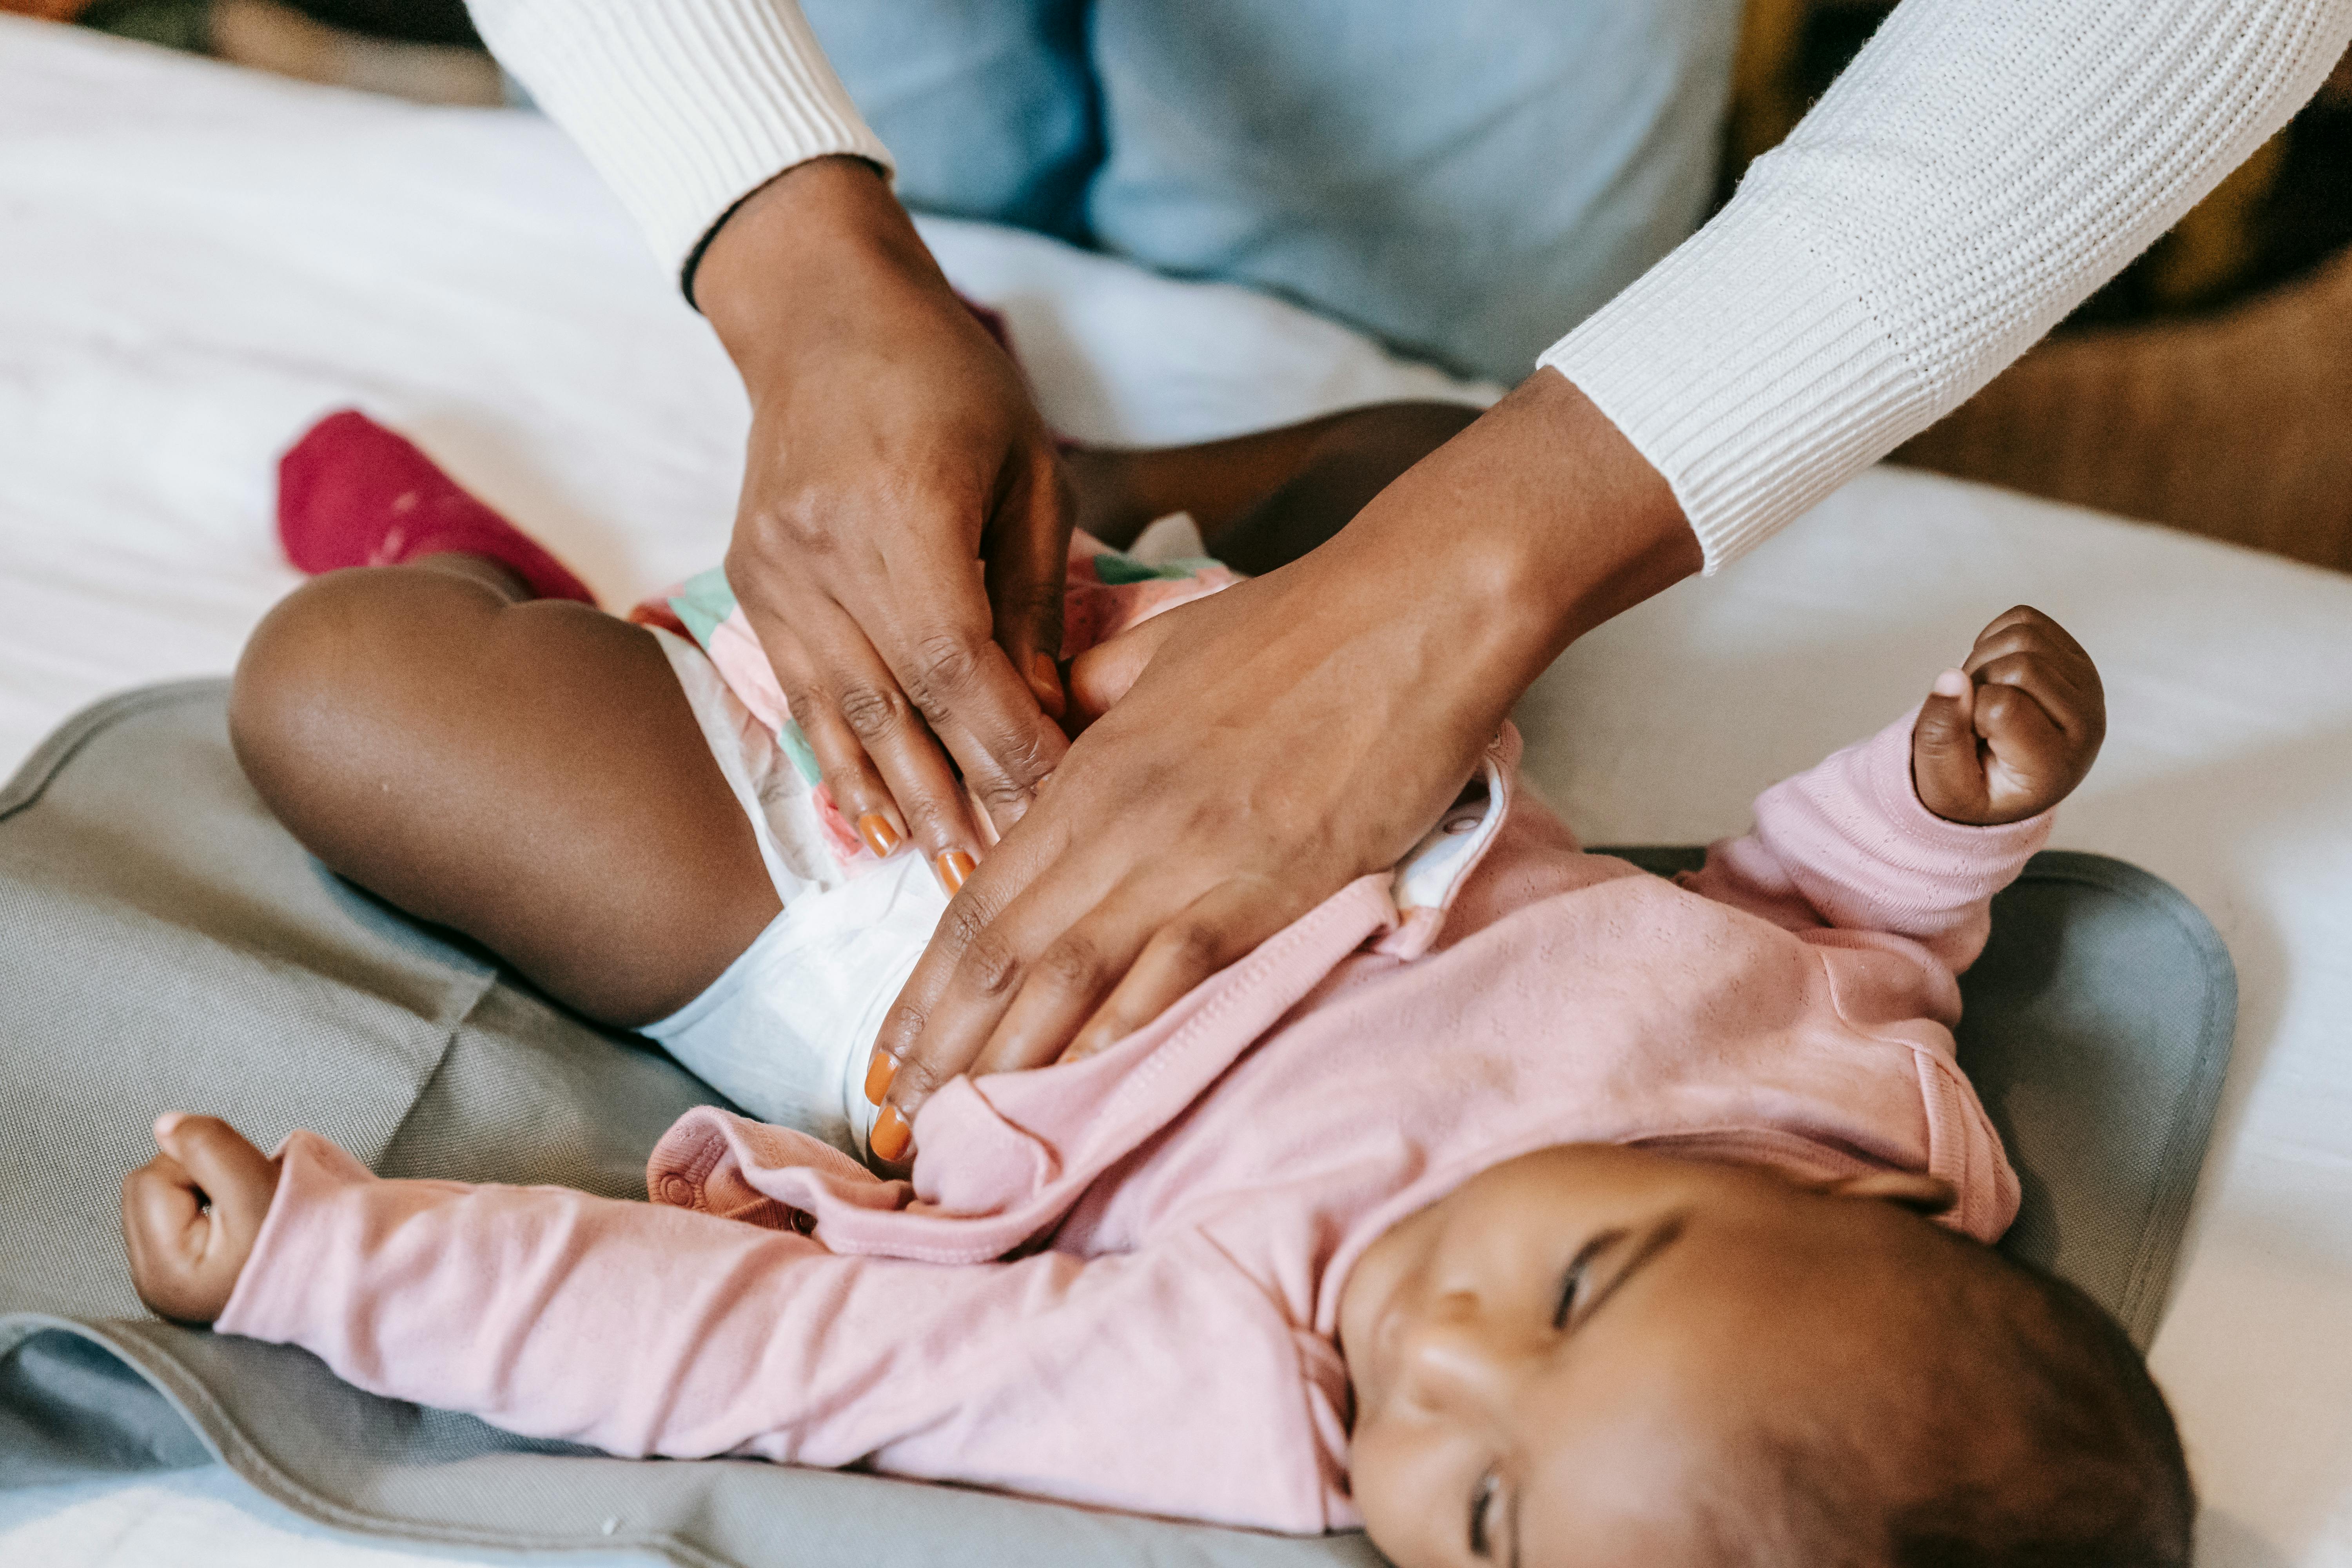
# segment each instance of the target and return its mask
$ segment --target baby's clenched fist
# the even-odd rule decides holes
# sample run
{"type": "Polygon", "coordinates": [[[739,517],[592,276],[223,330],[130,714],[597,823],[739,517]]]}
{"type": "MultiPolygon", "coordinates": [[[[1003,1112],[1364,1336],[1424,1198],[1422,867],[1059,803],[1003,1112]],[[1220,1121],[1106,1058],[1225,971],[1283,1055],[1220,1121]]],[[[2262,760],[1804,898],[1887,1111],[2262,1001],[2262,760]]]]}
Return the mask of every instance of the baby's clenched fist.
{"type": "Polygon", "coordinates": [[[132,1283],[142,1302],[162,1317],[190,1324],[207,1324],[220,1317],[252,1251],[277,1190],[281,1168],[221,1119],[173,1111],[158,1117],[154,1129],[159,1155],[126,1176],[122,1193],[122,1226],[132,1283]]]}
{"type": "Polygon", "coordinates": [[[2062,626],[2038,610],[2020,605],[1994,619],[1979,635],[1964,666],[1939,676],[1914,727],[1912,769],[1916,797],[1934,815],[1964,825],[1989,826],[2018,822],[2056,806],[2085,776],[2104,740],[2105,719],[2102,681],[2089,656],[2062,626]]]}

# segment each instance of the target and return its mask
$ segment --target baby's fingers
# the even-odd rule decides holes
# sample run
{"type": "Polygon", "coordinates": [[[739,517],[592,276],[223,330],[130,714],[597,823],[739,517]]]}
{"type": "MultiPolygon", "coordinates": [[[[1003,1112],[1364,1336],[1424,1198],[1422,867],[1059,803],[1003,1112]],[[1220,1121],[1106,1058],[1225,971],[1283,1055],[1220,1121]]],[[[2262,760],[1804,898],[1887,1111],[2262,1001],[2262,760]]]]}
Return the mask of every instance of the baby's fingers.
{"type": "Polygon", "coordinates": [[[1985,782],[1990,811],[1981,820],[1988,825],[2020,821],[2053,807],[2068,794],[2088,768],[2075,763],[2078,750],[2036,700],[2012,686],[1980,686],[1977,694],[1976,727],[1986,742],[1985,782]]]}
{"type": "Polygon", "coordinates": [[[220,1118],[173,1112],[158,1119],[155,1131],[159,1148],[184,1169],[212,1207],[216,1244],[240,1241],[248,1248],[274,1198],[279,1167],[220,1118]]]}
{"type": "Polygon", "coordinates": [[[1981,821],[1988,805],[1986,782],[1974,721],[1975,687],[1959,670],[1948,670],[1939,676],[1914,726],[1912,763],[1915,790],[1923,805],[1938,816],[1963,824],[1981,821]]]}
{"type": "Polygon", "coordinates": [[[183,1321],[205,1322],[218,1314],[205,1312],[194,1282],[210,1222],[200,1188],[183,1165],[167,1154],[160,1154],[125,1177],[121,1197],[121,1219],[132,1285],[142,1301],[160,1315],[183,1321]]]}
{"type": "Polygon", "coordinates": [[[142,1301],[162,1316],[185,1322],[205,1323],[218,1318],[235,1287],[275,1194],[278,1166],[219,1119],[173,1112],[158,1119],[155,1131],[160,1154],[127,1176],[122,1192],[122,1221],[132,1282],[142,1301]]]}
{"type": "Polygon", "coordinates": [[[2060,732],[2095,742],[2091,734],[2095,724],[2103,728],[2103,706],[2095,674],[2085,666],[2072,670],[2047,656],[2032,652],[2015,652],[1974,663],[1970,673],[1980,689],[2007,688],[2029,697],[2060,732]]]}

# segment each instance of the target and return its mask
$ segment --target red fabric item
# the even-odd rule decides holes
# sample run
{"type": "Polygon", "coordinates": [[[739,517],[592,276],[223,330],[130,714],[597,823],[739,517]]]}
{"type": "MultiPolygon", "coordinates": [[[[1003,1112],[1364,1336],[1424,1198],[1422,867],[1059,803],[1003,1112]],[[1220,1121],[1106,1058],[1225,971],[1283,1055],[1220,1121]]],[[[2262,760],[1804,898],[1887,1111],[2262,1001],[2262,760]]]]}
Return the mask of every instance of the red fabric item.
{"type": "Polygon", "coordinates": [[[488,557],[514,571],[538,596],[596,605],[594,595],[551,554],[444,473],[414,444],[352,408],[320,419],[284,455],[279,466],[278,527],[286,555],[299,569],[313,575],[347,567],[396,565],[433,553],[463,552],[488,557]]]}

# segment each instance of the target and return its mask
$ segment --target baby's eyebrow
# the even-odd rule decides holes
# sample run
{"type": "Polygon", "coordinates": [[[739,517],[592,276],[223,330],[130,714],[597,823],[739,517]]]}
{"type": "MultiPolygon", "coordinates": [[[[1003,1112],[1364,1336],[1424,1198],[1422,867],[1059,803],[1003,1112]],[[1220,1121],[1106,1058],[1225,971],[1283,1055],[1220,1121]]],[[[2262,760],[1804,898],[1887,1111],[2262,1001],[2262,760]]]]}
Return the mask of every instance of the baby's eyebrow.
{"type": "MultiPolygon", "coordinates": [[[[1642,1234],[1631,1256],[1586,1309],[1582,1321],[1588,1322],[1628,1280],[1681,1238],[1692,1211],[1685,1207],[1668,1213],[1642,1234]]],[[[1521,1568],[1522,1537],[1518,1521],[1523,1489],[1513,1487],[1507,1500],[1510,1568],[1521,1568]]],[[[1626,1233],[1620,1231],[1603,1241],[1622,1237],[1626,1233]]]]}
{"type": "Polygon", "coordinates": [[[1678,1240],[1684,1233],[1691,1211],[1685,1207],[1668,1214],[1643,1233],[1627,1261],[1613,1276],[1586,1310],[1583,1320],[1588,1323],[1631,1279],[1678,1240]]]}

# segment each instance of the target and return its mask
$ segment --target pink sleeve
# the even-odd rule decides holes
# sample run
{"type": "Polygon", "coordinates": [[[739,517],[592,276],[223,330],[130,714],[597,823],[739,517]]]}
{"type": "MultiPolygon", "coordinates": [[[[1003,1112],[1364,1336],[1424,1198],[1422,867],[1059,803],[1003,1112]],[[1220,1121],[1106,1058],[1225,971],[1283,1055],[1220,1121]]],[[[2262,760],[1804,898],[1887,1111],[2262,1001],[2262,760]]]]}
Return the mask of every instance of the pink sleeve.
{"type": "Polygon", "coordinates": [[[1678,879],[1687,888],[1799,931],[1821,928],[1893,933],[1917,941],[1956,973],[1975,961],[1990,931],[1990,898],[2015,878],[2049,836],[2051,814],[1995,827],[1954,824],[1932,815],[1917,800],[1909,769],[1916,710],[1868,740],[1840,751],[1810,771],[1777,784],[1757,798],[1755,828],[1747,836],[1713,844],[1704,868],[1678,879]]]}
{"type": "Polygon", "coordinates": [[[328,1141],[299,1131],[287,1140],[279,1193],[217,1330],[310,1349],[350,1383],[394,1397],[465,1412],[524,1435],[577,1440],[623,1456],[747,1454],[826,1468],[866,1461],[886,1471],[1274,1529],[1317,1531],[1333,1523],[1339,1463],[1310,1394],[1311,1361],[1270,1303],[1205,1241],[1094,1260],[1047,1251],[1017,1261],[954,1266],[834,1254],[803,1236],[662,1205],[613,1201],[565,1190],[379,1179],[328,1141]]]}

